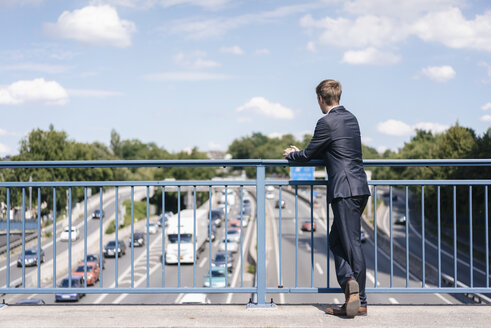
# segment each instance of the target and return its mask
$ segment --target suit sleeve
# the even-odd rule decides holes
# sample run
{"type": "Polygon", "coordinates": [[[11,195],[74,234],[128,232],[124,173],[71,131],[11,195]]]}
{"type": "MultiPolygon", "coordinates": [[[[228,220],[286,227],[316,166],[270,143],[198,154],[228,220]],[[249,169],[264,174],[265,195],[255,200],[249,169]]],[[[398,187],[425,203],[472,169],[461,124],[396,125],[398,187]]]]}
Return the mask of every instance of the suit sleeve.
{"type": "Polygon", "coordinates": [[[322,117],[317,123],[315,128],[313,137],[307,147],[303,150],[297,151],[291,153],[285,158],[290,161],[304,162],[308,161],[312,159],[323,159],[323,155],[324,151],[330,143],[331,139],[328,126],[324,119],[322,117]]]}

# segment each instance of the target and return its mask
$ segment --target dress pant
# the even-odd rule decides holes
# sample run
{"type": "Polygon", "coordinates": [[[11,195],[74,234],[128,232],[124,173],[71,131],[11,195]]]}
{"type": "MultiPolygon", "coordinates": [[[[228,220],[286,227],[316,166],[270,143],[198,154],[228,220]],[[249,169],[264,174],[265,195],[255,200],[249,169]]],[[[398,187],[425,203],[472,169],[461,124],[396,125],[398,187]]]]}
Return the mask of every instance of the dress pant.
{"type": "Polygon", "coordinates": [[[362,250],[360,238],[361,224],[361,216],[367,203],[369,196],[354,196],[352,197],[335,199],[330,203],[334,214],[334,218],[330,234],[330,248],[334,256],[336,273],[338,282],[344,292],[348,279],[353,278],[359,283],[359,293],[361,306],[366,306],[367,302],[365,291],[366,277],[366,267],[364,255],[362,250]]]}

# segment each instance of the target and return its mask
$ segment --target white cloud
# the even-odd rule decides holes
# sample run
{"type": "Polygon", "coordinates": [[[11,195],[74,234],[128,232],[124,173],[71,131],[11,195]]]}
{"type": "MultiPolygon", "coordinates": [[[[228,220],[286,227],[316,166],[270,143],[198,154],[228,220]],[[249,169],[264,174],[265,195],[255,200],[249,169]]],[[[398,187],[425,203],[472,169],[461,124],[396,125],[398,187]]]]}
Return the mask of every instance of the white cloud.
{"type": "Polygon", "coordinates": [[[266,48],[262,48],[264,49],[257,49],[255,52],[256,55],[268,55],[270,54],[270,50],[266,48]]]}
{"type": "Polygon", "coordinates": [[[379,154],[383,154],[385,151],[389,149],[387,146],[382,145],[377,147],[377,151],[379,154]]]}
{"type": "Polygon", "coordinates": [[[455,70],[450,66],[446,65],[442,66],[431,66],[424,68],[421,70],[421,74],[436,82],[446,82],[454,78],[455,78],[456,74],[455,70]]]}
{"type": "Polygon", "coordinates": [[[487,114],[485,115],[483,115],[480,119],[480,121],[485,122],[490,122],[491,124],[491,115],[487,114]]]}
{"type": "Polygon", "coordinates": [[[294,111],[277,103],[273,103],[262,97],[253,97],[245,104],[241,106],[236,109],[237,112],[251,112],[265,116],[270,117],[281,119],[294,119],[294,111]]]}
{"type": "Polygon", "coordinates": [[[235,45],[234,46],[228,47],[221,47],[219,52],[232,54],[237,55],[243,55],[244,53],[244,52],[239,46],[235,45]]]}
{"type": "Polygon", "coordinates": [[[205,59],[207,53],[202,51],[197,51],[190,54],[185,54],[181,52],[174,56],[174,61],[179,65],[186,68],[193,69],[201,69],[217,67],[222,66],[218,62],[210,60],[205,59]]]}
{"type": "Polygon", "coordinates": [[[143,76],[143,78],[147,80],[158,81],[197,81],[218,80],[223,80],[230,79],[231,76],[223,74],[219,74],[203,72],[192,72],[187,71],[183,72],[174,72],[154,73],[143,76]]]}
{"type": "Polygon", "coordinates": [[[9,147],[5,145],[0,143],[0,154],[2,155],[6,155],[10,153],[11,151],[9,147]]]}
{"type": "Polygon", "coordinates": [[[208,144],[208,148],[212,150],[222,150],[226,148],[223,145],[216,143],[212,141],[211,140],[208,144]]]}
{"type": "Polygon", "coordinates": [[[389,65],[398,63],[401,59],[400,56],[395,55],[389,52],[383,52],[376,49],[372,47],[366,49],[358,51],[352,50],[345,52],[343,56],[342,62],[349,64],[356,65],[372,64],[379,65],[389,65]]]}
{"type": "Polygon", "coordinates": [[[32,80],[23,80],[15,82],[6,87],[0,87],[0,105],[18,105],[31,102],[36,103],[41,103],[47,105],[65,105],[69,100],[67,91],[58,83],[55,81],[46,81],[42,78],[32,80]]]}
{"type": "Polygon", "coordinates": [[[237,120],[238,123],[248,123],[252,122],[252,118],[250,117],[238,117],[237,120]]]}
{"type": "Polygon", "coordinates": [[[6,130],[0,128],[0,136],[4,136],[9,134],[8,133],[6,130]]]}
{"type": "Polygon", "coordinates": [[[71,69],[72,68],[68,66],[58,65],[42,64],[32,63],[22,63],[18,64],[4,66],[0,66],[0,71],[28,71],[44,73],[52,74],[56,74],[63,73],[71,69]]]}
{"type": "Polygon", "coordinates": [[[425,41],[430,42],[439,42],[450,48],[467,49],[491,51],[491,10],[487,11],[482,15],[476,15],[473,20],[467,20],[462,14],[459,8],[451,8],[445,11],[430,13],[423,17],[414,24],[413,29],[415,34],[425,41]]]}
{"type": "Polygon", "coordinates": [[[441,133],[448,129],[448,126],[439,123],[425,122],[419,122],[411,126],[401,121],[391,119],[377,124],[377,131],[381,132],[381,133],[393,136],[409,136],[413,134],[416,129],[430,131],[433,133],[441,133]]]}
{"type": "Polygon", "coordinates": [[[449,126],[442,124],[438,123],[426,122],[420,122],[415,124],[412,128],[421,130],[430,131],[433,133],[441,133],[445,131],[449,128],[449,126]]]}
{"type": "Polygon", "coordinates": [[[401,121],[390,119],[389,120],[382,122],[378,123],[377,126],[377,130],[382,133],[389,135],[396,136],[406,136],[410,135],[413,131],[413,129],[407,124],[401,121]]]}
{"type": "Polygon", "coordinates": [[[123,94],[122,92],[116,91],[101,90],[79,89],[68,89],[67,91],[70,96],[79,97],[87,97],[102,98],[118,96],[122,96],[123,94]]]}
{"type": "Polygon", "coordinates": [[[485,110],[490,110],[491,108],[491,102],[489,102],[487,103],[481,107],[481,109],[487,111],[485,110]]]}
{"type": "Polygon", "coordinates": [[[362,136],[361,139],[364,144],[368,144],[372,142],[373,140],[374,139],[370,137],[366,137],[362,136]]]}
{"type": "Polygon", "coordinates": [[[308,51],[313,52],[313,53],[317,52],[317,51],[316,47],[315,42],[311,41],[309,42],[308,42],[306,47],[308,51]]]}
{"type": "Polygon", "coordinates": [[[96,46],[104,46],[127,47],[131,45],[131,34],[135,32],[136,28],[134,23],[130,21],[120,19],[116,9],[108,5],[103,5],[99,6],[88,6],[81,9],[75,10],[73,12],[65,11],[61,14],[56,23],[45,23],[45,30],[48,34],[59,38],[76,40],[84,44],[96,46]]]}

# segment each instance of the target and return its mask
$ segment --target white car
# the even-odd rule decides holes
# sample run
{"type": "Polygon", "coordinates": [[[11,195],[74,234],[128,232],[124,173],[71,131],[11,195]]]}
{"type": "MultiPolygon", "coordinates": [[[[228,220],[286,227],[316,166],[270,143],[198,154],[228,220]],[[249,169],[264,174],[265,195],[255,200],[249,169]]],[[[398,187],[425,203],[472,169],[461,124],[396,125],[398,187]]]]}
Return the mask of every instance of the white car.
{"type": "Polygon", "coordinates": [[[65,227],[60,237],[61,241],[67,241],[71,238],[72,241],[78,240],[80,236],[79,229],[76,227],[72,226],[72,231],[70,235],[70,231],[68,225],[67,227],[65,227]]]}
{"type": "Polygon", "coordinates": [[[155,223],[149,223],[148,228],[148,232],[151,234],[156,234],[158,230],[158,225],[155,223]]]}
{"type": "Polygon", "coordinates": [[[227,239],[233,242],[238,243],[240,242],[240,230],[236,229],[231,229],[227,231],[227,239]]]}
{"type": "Polygon", "coordinates": [[[227,241],[227,251],[234,253],[236,253],[237,252],[239,248],[239,244],[229,239],[222,239],[221,243],[219,245],[219,250],[221,251],[225,251],[225,241],[227,241]]]}

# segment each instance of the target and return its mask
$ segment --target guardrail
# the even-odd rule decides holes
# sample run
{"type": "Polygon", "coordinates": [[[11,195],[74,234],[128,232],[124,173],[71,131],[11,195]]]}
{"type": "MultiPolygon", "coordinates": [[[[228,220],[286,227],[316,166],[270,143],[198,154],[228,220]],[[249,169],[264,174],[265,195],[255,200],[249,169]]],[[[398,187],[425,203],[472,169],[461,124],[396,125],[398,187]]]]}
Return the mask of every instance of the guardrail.
{"type": "MultiPolygon", "coordinates": [[[[310,228],[310,284],[302,286],[298,280],[309,280],[299,273],[299,253],[304,251],[299,248],[299,203],[305,201],[305,197],[299,199],[299,188],[310,187],[310,201],[305,202],[310,210],[310,226],[314,226],[314,217],[325,222],[327,229],[320,234],[325,250],[329,249],[329,211],[314,215],[314,188],[326,188],[327,181],[266,180],[266,167],[284,166],[323,166],[323,161],[313,161],[306,163],[290,163],[284,160],[189,160],[184,161],[86,161],[0,162],[0,169],[34,168],[152,167],[256,167],[256,180],[143,181],[61,181],[39,182],[0,182],[0,188],[6,191],[7,220],[0,224],[0,228],[7,231],[6,249],[10,249],[10,235],[12,228],[10,220],[11,196],[13,190],[22,190],[22,254],[26,254],[25,234],[26,230],[25,206],[26,188],[33,188],[38,196],[38,208],[42,208],[42,190],[48,190],[52,198],[53,223],[57,217],[57,190],[68,189],[68,230],[72,231],[75,220],[72,216],[71,205],[73,188],[82,188],[84,192],[83,230],[83,275],[82,284],[75,283],[72,274],[72,264],[80,260],[72,258],[73,248],[72,233],[68,238],[66,270],[57,270],[58,243],[56,224],[52,226],[52,260],[45,264],[39,265],[43,259],[40,230],[41,212],[37,216],[37,241],[35,257],[29,262],[24,259],[19,262],[22,268],[19,286],[12,285],[11,269],[12,259],[10,252],[6,252],[5,278],[0,277],[0,294],[66,294],[68,289],[57,286],[61,272],[67,272],[67,286],[73,294],[90,294],[227,293],[255,294],[257,303],[250,306],[269,307],[275,304],[266,303],[266,294],[283,293],[339,293],[341,289],[330,287],[330,252],[316,253],[314,231],[310,228]],[[103,236],[104,227],[109,221],[101,219],[97,230],[90,232],[92,244],[88,244],[88,223],[87,188],[98,188],[100,196],[98,210],[104,211],[103,189],[114,188],[116,202],[114,208],[115,222],[119,222],[119,189],[130,189],[129,196],[131,200],[131,220],[129,236],[133,240],[136,224],[134,214],[134,188],[146,188],[146,287],[135,287],[134,242],[131,243],[130,286],[119,287],[119,257],[124,255],[119,238],[119,225],[115,224],[114,281],[111,287],[105,286],[103,282],[104,253],[103,236]],[[197,287],[197,260],[201,239],[196,230],[202,221],[207,219],[207,235],[212,236],[212,223],[213,194],[219,188],[224,191],[224,234],[228,237],[230,201],[229,188],[240,195],[240,287],[230,287],[227,269],[224,274],[213,268],[211,259],[213,247],[211,237],[207,242],[208,254],[207,287],[197,287]],[[162,215],[166,210],[165,192],[177,192],[177,285],[166,286],[166,265],[162,264],[160,286],[150,286],[150,229],[149,188],[159,188],[162,193],[162,215]],[[244,198],[248,188],[253,188],[256,194],[256,263],[255,286],[244,286],[243,276],[244,268],[244,198]],[[267,286],[266,273],[266,223],[277,218],[266,218],[266,189],[273,186],[279,204],[278,217],[279,230],[277,243],[279,268],[277,287],[267,286]],[[284,242],[288,242],[283,235],[282,225],[286,220],[282,212],[283,188],[289,188],[293,195],[294,208],[295,274],[290,286],[285,283],[282,259],[284,242]],[[192,285],[184,286],[181,282],[181,264],[184,239],[192,238],[192,285]],[[193,197],[192,232],[184,230],[181,218],[181,188],[191,188],[193,197]],[[100,279],[98,287],[87,287],[88,270],[87,261],[88,249],[98,245],[100,279]],[[326,257],[326,283],[314,287],[314,256],[326,257]],[[208,199],[201,209],[209,212],[205,217],[201,216],[196,199],[198,192],[207,193],[208,199]],[[224,287],[213,287],[213,273],[224,277],[224,287]],[[37,271],[29,273],[32,280],[26,279],[26,264],[37,264],[37,271]],[[41,276],[50,278],[48,284],[41,276]]],[[[491,180],[386,180],[368,182],[373,188],[373,196],[377,194],[377,189],[388,188],[387,195],[389,199],[389,234],[390,285],[380,287],[378,277],[379,238],[380,220],[387,220],[377,216],[379,197],[373,197],[374,286],[365,290],[370,293],[491,293],[489,274],[488,188],[491,180]],[[481,274],[478,285],[474,280],[476,273],[473,239],[473,188],[484,188],[484,217],[478,219],[482,221],[485,237],[485,250],[478,260],[481,274]],[[462,259],[458,250],[458,238],[456,188],[463,186],[469,189],[468,256],[462,259]],[[446,186],[453,188],[453,237],[449,245],[447,236],[442,244],[440,208],[440,189],[446,186]],[[405,218],[404,241],[402,245],[394,240],[393,221],[393,191],[401,186],[405,196],[405,218]],[[438,189],[436,231],[424,232],[429,223],[425,219],[425,187],[434,186],[438,189]],[[394,250],[395,244],[405,252],[405,286],[398,286],[394,282],[394,250]],[[412,269],[408,258],[419,252],[421,261],[420,287],[410,286],[412,269]],[[414,212],[410,207],[410,201],[414,197],[409,190],[415,186],[421,189],[421,217],[413,223],[414,212]],[[447,265],[443,269],[441,255],[448,253],[448,246],[453,246],[453,272],[449,275],[447,265]],[[431,242],[429,236],[436,239],[437,262],[427,260],[428,246],[431,242]],[[469,273],[467,284],[460,281],[458,262],[467,261],[469,273]],[[428,286],[426,279],[426,269],[436,270],[438,277],[435,286],[428,286]],[[441,279],[444,274],[454,278],[454,287],[442,287],[441,279]],[[416,238],[422,249],[414,251],[409,247],[415,242],[410,238],[416,238]]],[[[385,166],[394,167],[419,166],[491,166],[491,160],[365,160],[365,167],[385,166]]],[[[161,235],[161,261],[165,262],[167,249],[172,242],[163,223],[161,235]]],[[[225,263],[228,263],[228,251],[232,242],[225,238],[225,263]]],[[[82,252],[79,242],[76,246],[82,252]]]]}

